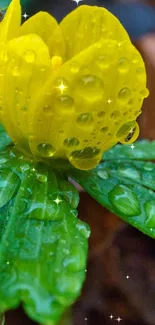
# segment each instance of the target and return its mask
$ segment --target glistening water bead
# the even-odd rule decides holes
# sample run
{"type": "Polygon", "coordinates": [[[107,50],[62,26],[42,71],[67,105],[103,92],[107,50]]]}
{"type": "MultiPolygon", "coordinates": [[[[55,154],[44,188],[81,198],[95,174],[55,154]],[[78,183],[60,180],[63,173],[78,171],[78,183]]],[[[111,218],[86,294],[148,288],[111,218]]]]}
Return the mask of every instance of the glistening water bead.
{"type": "Polygon", "coordinates": [[[119,142],[124,143],[130,143],[134,142],[137,137],[139,133],[139,127],[136,121],[130,121],[122,125],[120,129],[117,132],[116,137],[118,138],[119,142]]]}
{"type": "Polygon", "coordinates": [[[55,154],[56,150],[55,149],[51,144],[45,143],[40,143],[39,145],[38,143],[37,149],[41,156],[46,157],[51,157],[55,154]]]}
{"type": "Polygon", "coordinates": [[[77,117],[77,122],[79,125],[84,127],[89,126],[92,124],[93,120],[92,115],[89,113],[85,113],[80,115],[77,117]]]}
{"type": "Polygon", "coordinates": [[[140,204],[137,196],[134,191],[131,190],[128,186],[124,185],[116,185],[109,193],[108,197],[113,206],[122,214],[127,216],[132,217],[139,215],[140,215],[141,211],[140,204]]]}
{"type": "Polygon", "coordinates": [[[67,112],[72,110],[74,106],[74,102],[73,98],[67,95],[61,95],[61,96],[57,98],[56,103],[55,102],[56,109],[58,109],[63,112],[63,111],[67,111],[67,112]]]}
{"type": "Polygon", "coordinates": [[[24,55],[24,60],[28,63],[33,63],[34,62],[36,58],[36,54],[31,50],[29,50],[25,52],[24,55]]]}
{"type": "Polygon", "coordinates": [[[64,140],[64,146],[68,148],[70,148],[75,147],[79,145],[79,140],[77,138],[73,137],[72,138],[68,138],[64,140]]]}
{"type": "Polygon", "coordinates": [[[77,89],[78,93],[84,97],[88,97],[86,98],[91,99],[98,97],[101,97],[103,92],[103,84],[102,80],[98,77],[94,75],[85,75],[78,81],[77,85],[77,89]]]}

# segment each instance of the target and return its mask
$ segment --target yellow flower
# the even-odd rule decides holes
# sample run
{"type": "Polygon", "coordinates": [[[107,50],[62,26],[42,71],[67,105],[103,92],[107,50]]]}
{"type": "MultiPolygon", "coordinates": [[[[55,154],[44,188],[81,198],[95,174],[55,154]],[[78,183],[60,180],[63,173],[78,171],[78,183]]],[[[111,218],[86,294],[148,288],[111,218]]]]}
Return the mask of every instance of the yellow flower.
{"type": "Polygon", "coordinates": [[[118,142],[131,143],[137,138],[139,131],[138,125],[135,121],[140,112],[144,97],[147,97],[145,66],[139,53],[132,44],[127,33],[117,19],[104,8],[82,5],[65,17],[59,25],[51,15],[45,12],[40,12],[27,20],[24,24],[20,26],[21,10],[19,0],[13,0],[10,5],[0,27],[0,94],[1,120],[18,149],[38,160],[45,158],[66,158],[77,168],[85,170],[93,168],[98,164],[104,152],[118,142]]]}

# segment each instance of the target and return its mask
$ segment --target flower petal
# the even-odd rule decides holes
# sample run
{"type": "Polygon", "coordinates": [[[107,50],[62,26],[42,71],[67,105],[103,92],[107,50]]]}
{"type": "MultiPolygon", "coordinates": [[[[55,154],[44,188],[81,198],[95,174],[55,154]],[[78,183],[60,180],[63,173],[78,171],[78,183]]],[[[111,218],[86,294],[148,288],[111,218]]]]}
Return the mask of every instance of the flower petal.
{"type": "Polygon", "coordinates": [[[30,34],[22,37],[11,40],[8,44],[7,51],[8,60],[5,64],[4,84],[4,88],[2,102],[2,121],[8,133],[15,143],[21,144],[25,148],[28,135],[29,119],[32,109],[31,105],[32,97],[34,98],[51,73],[51,62],[48,49],[40,37],[34,34],[30,34]]]}
{"type": "Polygon", "coordinates": [[[30,33],[34,33],[40,36],[46,44],[48,46],[50,53],[51,57],[55,55],[64,57],[65,51],[65,45],[61,30],[56,20],[51,15],[46,12],[39,12],[30,18],[26,21],[24,23],[21,27],[19,32],[21,37],[21,35],[25,35],[30,33]]]}
{"type": "Polygon", "coordinates": [[[47,83],[33,103],[34,109],[30,127],[32,136],[30,146],[34,155],[38,157],[61,157],[68,158],[75,167],[84,170],[94,168],[98,163],[101,158],[103,152],[108,149],[119,141],[133,142],[138,134],[138,128],[135,121],[140,112],[140,108],[143,102],[143,98],[147,96],[146,83],[146,74],[143,61],[139,53],[131,43],[130,41],[125,41],[120,44],[112,40],[101,40],[78,54],[69,61],[64,64],[60,69],[47,83]]]}
{"type": "Polygon", "coordinates": [[[20,1],[18,0],[12,0],[0,25],[0,43],[5,43],[5,42],[10,40],[17,36],[18,31],[21,23],[21,10],[20,1]]]}
{"type": "Polygon", "coordinates": [[[95,43],[101,39],[111,39],[115,40],[119,42],[130,39],[127,33],[117,18],[104,8],[93,6],[82,5],[73,11],[64,18],[60,24],[61,29],[66,43],[66,47],[67,59],[69,59],[76,54],[85,49],[89,46],[95,43]]]}

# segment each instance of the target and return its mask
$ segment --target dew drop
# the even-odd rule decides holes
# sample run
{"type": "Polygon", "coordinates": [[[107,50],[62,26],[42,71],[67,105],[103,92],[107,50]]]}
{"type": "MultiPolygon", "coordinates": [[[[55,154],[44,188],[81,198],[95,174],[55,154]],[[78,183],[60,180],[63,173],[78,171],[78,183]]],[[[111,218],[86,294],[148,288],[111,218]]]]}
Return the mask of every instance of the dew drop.
{"type": "Polygon", "coordinates": [[[99,130],[104,134],[108,131],[108,127],[104,127],[99,130]]]}
{"type": "Polygon", "coordinates": [[[126,216],[133,217],[139,215],[141,212],[140,204],[136,194],[128,187],[124,185],[117,185],[113,188],[114,189],[110,191],[108,196],[110,201],[117,210],[119,212],[126,216]]]}
{"type": "Polygon", "coordinates": [[[118,141],[124,144],[128,143],[129,144],[134,142],[137,138],[139,134],[139,127],[136,121],[132,121],[125,123],[118,131],[116,135],[116,137],[120,140],[118,141]]]}
{"type": "Polygon", "coordinates": [[[120,112],[117,110],[116,110],[112,112],[110,116],[112,117],[110,118],[116,119],[120,116],[120,112]]]}
{"type": "Polygon", "coordinates": [[[57,97],[56,104],[56,110],[57,108],[60,109],[62,111],[66,111],[68,112],[72,110],[73,110],[74,105],[74,101],[72,97],[65,95],[61,95],[58,99],[57,97]]]}
{"type": "Polygon", "coordinates": [[[129,88],[122,88],[119,93],[118,95],[118,99],[121,101],[125,102],[129,100],[131,95],[131,92],[129,88]]]}
{"type": "Polygon", "coordinates": [[[138,69],[137,67],[136,73],[139,78],[145,77],[145,69],[143,67],[139,67],[138,69]]]}
{"type": "Polygon", "coordinates": [[[27,107],[26,106],[22,106],[21,109],[23,111],[27,111],[27,107]]]}
{"type": "Polygon", "coordinates": [[[70,156],[68,157],[72,165],[73,165],[77,168],[83,170],[88,170],[94,168],[98,164],[100,160],[102,155],[100,153],[100,149],[96,147],[87,147],[82,150],[77,150],[72,152],[70,156]]]}
{"type": "Polygon", "coordinates": [[[103,84],[102,80],[98,77],[94,75],[85,75],[78,81],[77,85],[77,89],[78,93],[89,99],[92,99],[97,97],[101,97],[103,93],[103,84]]]}
{"type": "Polygon", "coordinates": [[[105,180],[109,178],[109,174],[108,173],[105,169],[99,169],[97,173],[97,174],[100,178],[105,179],[105,180]]]}
{"type": "Polygon", "coordinates": [[[106,113],[104,112],[106,111],[102,111],[98,112],[97,116],[100,118],[104,117],[106,113]]]}
{"type": "Polygon", "coordinates": [[[152,227],[153,226],[154,228],[155,222],[155,201],[153,200],[149,200],[151,201],[147,201],[144,205],[144,209],[146,214],[145,223],[148,227],[152,227]]]}
{"type": "Polygon", "coordinates": [[[96,147],[87,147],[82,150],[80,150],[72,152],[72,156],[76,158],[78,158],[85,159],[94,157],[100,153],[100,149],[96,147]]]}
{"type": "Polygon", "coordinates": [[[75,147],[79,145],[79,140],[77,138],[73,137],[72,138],[68,138],[64,140],[64,146],[68,148],[70,148],[75,147]]]}
{"type": "Polygon", "coordinates": [[[85,267],[85,254],[83,250],[80,250],[80,246],[79,248],[78,246],[79,245],[71,247],[71,248],[69,256],[65,258],[63,264],[64,268],[71,272],[78,272],[84,269],[85,267]]]}
{"type": "Polygon", "coordinates": [[[27,50],[24,54],[24,60],[28,63],[33,63],[35,61],[36,57],[36,56],[35,52],[31,50],[27,50]]]}
{"type": "Polygon", "coordinates": [[[76,226],[76,227],[79,231],[85,238],[89,238],[90,234],[90,228],[86,223],[82,222],[78,222],[76,226]]]}
{"type": "Polygon", "coordinates": [[[79,115],[77,119],[77,123],[81,126],[82,126],[86,127],[84,126],[90,126],[92,124],[93,120],[92,115],[89,113],[85,113],[80,115],[79,115]]]}
{"type": "Polygon", "coordinates": [[[149,91],[146,87],[145,89],[141,90],[141,92],[140,92],[143,96],[143,98],[147,98],[149,95],[149,91]]]}
{"type": "Polygon", "coordinates": [[[144,164],[143,168],[147,171],[152,171],[154,166],[154,164],[150,162],[148,162],[144,164]]]}
{"type": "Polygon", "coordinates": [[[109,67],[110,63],[110,62],[109,58],[103,55],[102,55],[98,57],[96,61],[96,62],[101,69],[105,69],[109,67]]]}
{"type": "Polygon", "coordinates": [[[77,63],[73,62],[70,64],[70,69],[72,73],[76,73],[75,74],[79,72],[80,68],[80,67],[77,63]]]}
{"type": "Polygon", "coordinates": [[[36,173],[37,180],[42,183],[48,182],[47,181],[47,175],[42,174],[38,173],[36,173]]]}
{"type": "Polygon", "coordinates": [[[40,156],[47,157],[51,157],[55,154],[56,150],[55,149],[51,144],[45,143],[40,143],[37,147],[38,152],[42,155],[40,156]]]}
{"type": "Polygon", "coordinates": [[[127,73],[129,69],[129,62],[127,58],[120,58],[118,62],[118,71],[123,74],[123,73],[127,73]]]}
{"type": "Polygon", "coordinates": [[[12,69],[12,75],[15,76],[19,76],[20,75],[20,71],[18,66],[14,66],[12,69]]]}
{"type": "Polygon", "coordinates": [[[128,167],[126,168],[120,168],[117,170],[118,174],[120,174],[122,176],[129,178],[137,180],[142,178],[141,177],[140,171],[137,170],[133,168],[128,167]]]}

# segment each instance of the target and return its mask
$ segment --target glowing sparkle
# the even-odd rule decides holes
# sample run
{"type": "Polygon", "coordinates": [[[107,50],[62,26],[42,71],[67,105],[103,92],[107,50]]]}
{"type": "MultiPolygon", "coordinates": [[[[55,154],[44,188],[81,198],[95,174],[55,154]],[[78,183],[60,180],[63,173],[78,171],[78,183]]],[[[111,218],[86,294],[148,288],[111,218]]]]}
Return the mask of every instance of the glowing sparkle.
{"type": "Polygon", "coordinates": [[[29,15],[27,15],[26,11],[22,16],[22,18],[23,16],[26,20],[28,16],[29,17],[29,15]]]}
{"type": "Polygon", "coordinates": [[[153,228],[150,228],[150,231],[153,231],[153,228]]]}
{"type": "Polygon", "coordinates": [[[119,316],[117,319],[114,319],[118,321],[118,323],[122,320],[119,316]]]}
{"type": "Polygon", "coordinates": [[[132,144],[131,146],[130,146],[132,150],[136,147],[132,144]]]}
{"type": "Polygon", "coordinates": [[[84,0],[73,0],[71,1],[76,2],[76,3],[78,7],[79,2],[82,2],[84,0]]]}
{"type": "Polygon", "coordinates": [[[35,171],[37,170],[34,168],[32,168],[33,173],[35,171]]]}
{"type": "Polygon", "coordinates": [[[129,275],[128,276],[127,274],[126,279],[129,279],[129,275]]]}
{"type": "Polygon", "coordinates": [[[63,94],[64,90],[68,87],[64,85],[63,81],[61,81],[60,85],[56,87],[56,88],[60,90],[61,94],[63,94]]]}
{"type": "Polygon", "coordinates": [[[57,205],[61,202],[63,201],[61,200],[57,197],[55,200],[53,200],[57,205]]]}
{"type": "Polygon", "coordinates": [[[109,98],[107,101],[108,104],[111,104],[112,102],[111,98],[110,100],[109,98]]]}
{"type": "Polygon", "coordinates": [[[89,318],[85,317],[85,321],[89,320],[87,319],[89,318]]]}
{"type": "Polygon", "coordinates": [[[111,320],[115,317],[111,314],[109,317],[111,320]]]}

